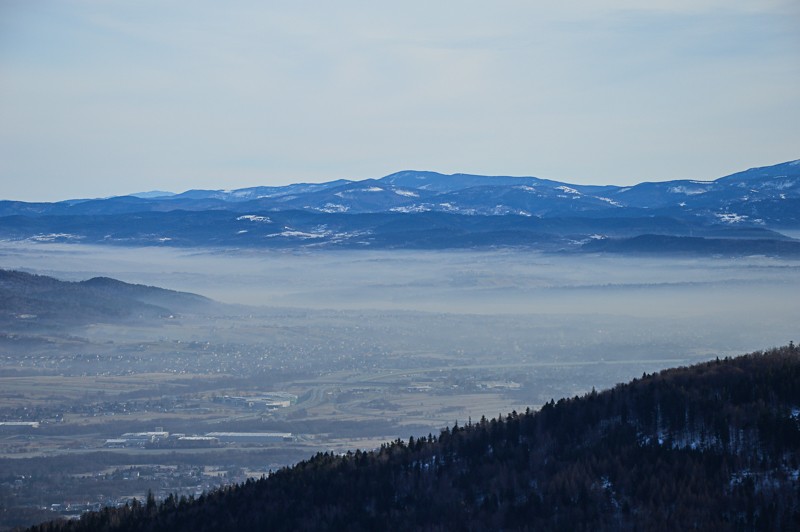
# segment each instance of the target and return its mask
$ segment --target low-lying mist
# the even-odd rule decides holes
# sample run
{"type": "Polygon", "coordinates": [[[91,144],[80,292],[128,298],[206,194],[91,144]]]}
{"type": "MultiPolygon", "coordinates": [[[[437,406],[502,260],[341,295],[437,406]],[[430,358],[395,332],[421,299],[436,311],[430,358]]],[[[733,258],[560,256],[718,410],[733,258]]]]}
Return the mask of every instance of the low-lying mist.
{"type": "Polygon", "coordinates": [[[76,245],[29,245],[4,243],[0,249],[0,267],[20,269],[68,280],[80,280],[95,276],[110,276],[124,281],[198,293],[225,303],[265,307],[355,312],[354,316],[378,316],[380,312],[422,312],[440,315],[475,315],[463,332],[448,327],[444,337],[429,339],[438,345],[482,335],[504,345],[503,337],[524,336],[525,348],[537,352],[557,331],[564,348],[592,345],[593,356],[606,344],[612,357],[614,346],[637,346],[643,357],[666,355],[664,341],[675,357],[737,353],[784,343],[796,337],[800,300],[791,293],[800,283],[800,262],[761,257],[729,258],[674,258],[540,254],[526,251],[247,251],[152,248],[95,247],[76,245]]]}
{"type": "MultiPolygon", "coordinates": [[[[150,490],[160,500],[173,493],[195,495],[219,485],[240,482],[321,452],[376,448],[386,441],[429,434],[448,426],[528,408],[619,383],[661,369],[767,348],[798,339],[800,262],[761,257],[734,259],[561,255],[508,250],[480,251],[244,251],[1,243],[0,266],[76,282],[98,276],[204,295],[220,302],[170,308],[171,302],[197,299],[121,285],[124,293],[157,292],[166,310],[136,311],[137,299],[112,298],[118,283],[103,281],[88,284],[108,288],[98,294],[66,289],[29,312],[18,305],[37,296],[30,284],[4,285],[6,330],[0,330],[0,421],[10,421],[0,442],[0,468],[23,481],[0,485],[0,498],[11,511],[0,518],[0,528],[50,519],[63,514],[64,501],[90,501],[94,507],[126,504],[133,495],[142,500],[150,490]],[[136,434],[156,434],[143,444],[136,434]]],[[[35,279],[10,273],[8,279],[35,279]]],[[[46,286],[65,284],[45,279],[46,286]]]]}

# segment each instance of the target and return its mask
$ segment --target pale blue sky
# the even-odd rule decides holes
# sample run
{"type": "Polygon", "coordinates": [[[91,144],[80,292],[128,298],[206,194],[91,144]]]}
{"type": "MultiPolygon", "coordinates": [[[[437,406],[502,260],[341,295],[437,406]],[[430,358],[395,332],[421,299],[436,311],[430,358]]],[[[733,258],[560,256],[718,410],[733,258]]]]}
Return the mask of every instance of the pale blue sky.
{"type": "Polygon", "coordinates": [[[340,2],[60,1],[0,0],[0,199],[45,200],[113,195],[155,189],[224,188],[377,177],[402,169],[536,176],[579,183],[618,184],[679,178],[711,179],[746,168],[800,158],[800,5],[795,1],[686,0],[641,2],[632,0],[537,2],[526,1],[340,2]]]}

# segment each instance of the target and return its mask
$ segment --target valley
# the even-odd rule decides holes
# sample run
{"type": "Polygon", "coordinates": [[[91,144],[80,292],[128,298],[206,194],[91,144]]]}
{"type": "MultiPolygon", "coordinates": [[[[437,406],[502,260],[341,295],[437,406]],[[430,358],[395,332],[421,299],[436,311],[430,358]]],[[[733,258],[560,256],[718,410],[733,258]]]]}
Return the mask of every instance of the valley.
{"type": "Polygon", "coordinates": [[[512,251],[272,252],[160,248],[114,248],[73,245],[4,243],[0,248],[1,265],[74,282],[102,275],[141,285],[158,286],[209,296],[213,301],[103,281],[69,285],[71,290],[119,287],[127,297],[157,297],[162,311],[82,322],[74,312],[63,323],[58,312],[37,327],[33,312],[19,312],[0,338],[0,421],[10,423],[0,429],[1,498],[18,521],[31,514],[30,522],[147,496],[196,495],[217,486],[263,475],[317,453],[377,448],[386,441],[438,433],[444,427],[540,406],[551,400],[609,387],[646,373],[764,347],[795,337],[799,302],[786,294],[800,282],[800,263],[771,257],[654,259],[597,255],[588,260],[555,254],[512,251]]]}

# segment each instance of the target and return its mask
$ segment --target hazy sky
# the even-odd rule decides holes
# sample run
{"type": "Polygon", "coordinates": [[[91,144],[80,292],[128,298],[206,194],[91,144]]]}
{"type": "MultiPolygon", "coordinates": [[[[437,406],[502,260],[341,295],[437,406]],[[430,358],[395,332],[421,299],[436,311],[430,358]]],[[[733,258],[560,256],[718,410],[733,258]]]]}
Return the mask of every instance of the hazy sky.
{"type": "Polygon", "coordinates": [[[800,158],[800,4],[795,0],[513,1],[283,2],[0,0],[0,199],[39,200],[112,195],[155,189],[223,188],[376,177],[403,169],[537,176],[579,183],[628,183],[679,178],[711,179],[750,167],[800,158]]]}

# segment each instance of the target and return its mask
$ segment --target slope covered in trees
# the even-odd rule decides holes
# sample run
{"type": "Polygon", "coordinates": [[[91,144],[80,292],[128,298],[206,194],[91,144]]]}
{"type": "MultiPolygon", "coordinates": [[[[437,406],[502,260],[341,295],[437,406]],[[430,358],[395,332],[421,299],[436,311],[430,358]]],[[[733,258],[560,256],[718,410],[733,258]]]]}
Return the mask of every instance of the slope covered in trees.
{"type": "Polygon", "coordinates": [[[663,371],[602,392],[545,404],[539,412],[511,413],[504,417],[445,429],[439,435],[392,442],[373,452],[357,452],[344,455],[321,454],[264,478],[206,494],[195,500],[148,501],[125,508],[84,515],[80,521],[47,523],[31,529],[36,531],[139,530],[153,531],[346,529],[351,530],[517,530],[788,530],[800,527],[800,350],[792,344],[772,351],[663,371]]]}

